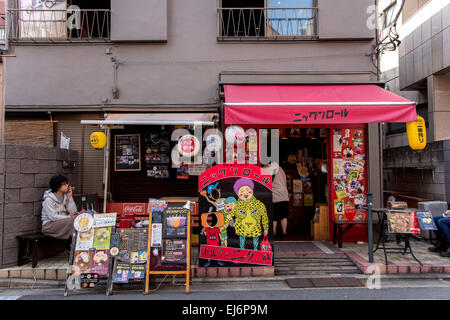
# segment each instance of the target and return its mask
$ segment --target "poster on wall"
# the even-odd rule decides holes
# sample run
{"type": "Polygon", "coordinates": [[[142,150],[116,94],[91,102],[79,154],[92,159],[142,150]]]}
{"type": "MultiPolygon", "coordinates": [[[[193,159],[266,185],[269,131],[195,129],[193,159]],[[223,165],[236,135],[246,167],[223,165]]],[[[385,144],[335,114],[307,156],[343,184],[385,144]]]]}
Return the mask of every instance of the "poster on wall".
{"type": "Polygon", "coordinates": [[[200,253],[199,266],[234,266],[238,263],[254,265],[273,265],[273,256],[270,231],[272,227],[273,218],[272,207],[272,176],[261,168],[251,164],[227,164],[225,165],[217,165],[209,169],[199,177],[199,211],[202,228],[200,235],[200,253]]]}
{"type": "Polygon", "coordinates": [[[343,129],[331,129],[331,140],[333,144],[331,148],[332,166],[332,197],[334,209],[333,211],[333,219],[338,220],[367,220],[367,205],[366,196],[367,190],[366,167],[366,161],[365,128],[345,128],[343,129]]]}
{"type": "Polygon", "coordinates": [[[140,157],[141,159],[140,142],[140,134],[129,134],[125,135],[114,135],[114,171],[141,171],[141,164],[140,157]]]}

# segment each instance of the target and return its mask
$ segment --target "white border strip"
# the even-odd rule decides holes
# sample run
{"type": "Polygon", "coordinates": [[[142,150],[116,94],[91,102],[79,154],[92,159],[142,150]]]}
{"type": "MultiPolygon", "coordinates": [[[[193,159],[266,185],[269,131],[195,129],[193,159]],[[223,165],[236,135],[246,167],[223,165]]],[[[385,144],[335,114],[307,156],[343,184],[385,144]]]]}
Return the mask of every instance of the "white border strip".
{"type": "Polygon", "coordinates": [[[182,121],[160,120],[151,121],[141,120],[143,121],[135,120],[81,120],[80,124],[103,125],[196,125],[213,126],[215,123],[211,121],[182,121]]]}

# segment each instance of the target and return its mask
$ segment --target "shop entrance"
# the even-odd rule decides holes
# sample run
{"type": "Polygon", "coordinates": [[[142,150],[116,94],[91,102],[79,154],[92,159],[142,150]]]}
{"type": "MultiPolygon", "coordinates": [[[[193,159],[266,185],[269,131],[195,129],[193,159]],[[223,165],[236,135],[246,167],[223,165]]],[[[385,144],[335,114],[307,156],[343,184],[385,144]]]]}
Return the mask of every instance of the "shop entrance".
{"type": "Polygon", "coordinates": [[[329,128],[285,128],[280,130],[279,143],[280,141],[279,159],[280,165],[283,169],[286,175],[286,181],[289,194],[288,216],[287,223],[287,236],[282,236],[282,227],[280,221],[277,224],[277,234],[274,238],[275,241],[284,240],[291,241],[314,240],[314,222],[318,220],[320,213],[320,205],[327,206],[328,200],[328,160],[329,128]]]}

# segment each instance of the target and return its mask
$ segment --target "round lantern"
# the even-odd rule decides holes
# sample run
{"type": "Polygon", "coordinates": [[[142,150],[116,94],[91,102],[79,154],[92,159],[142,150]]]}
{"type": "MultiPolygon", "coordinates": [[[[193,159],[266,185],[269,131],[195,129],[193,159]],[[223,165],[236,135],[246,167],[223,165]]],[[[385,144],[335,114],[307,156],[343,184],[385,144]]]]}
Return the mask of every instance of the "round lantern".
{"type": "Polygon", "coordinates": [[[107,138],[105,133],[103,132],[93,132],[90,136],[90,142],[93,148],[97,149],[101,149],[105,147],[106,145],[107,138]]]}
{"type": "Polygon", "coordinates": [[[407,134],[410,148],[414,150],[423,150],[426,146],[426,126],[424,118],[420,116],[418,116],[416,121],[409,122],[406,124],[407,134]]]}

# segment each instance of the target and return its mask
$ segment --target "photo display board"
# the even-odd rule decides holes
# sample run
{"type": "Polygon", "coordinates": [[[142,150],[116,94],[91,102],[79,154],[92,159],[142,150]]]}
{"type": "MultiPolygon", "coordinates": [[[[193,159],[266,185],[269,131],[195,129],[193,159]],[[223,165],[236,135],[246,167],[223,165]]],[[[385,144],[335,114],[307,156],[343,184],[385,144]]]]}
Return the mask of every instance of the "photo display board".
{"type": "Polygon", "coordinates": [[[87,213],[81,213],[74,221],[74,235],[72,243],[71,256],[69,263],[71,267],[68,269],[65,294],[67,295],[69,289],[95,288],[98,282],[102,279],[109,279],[109,272],[111,264],[111,239],[116,223],[116,213],[93,214],[87,213]]]}
{"type": "Polygon", "coordinates": [[[419,234],[421,231],[420,227],[419,222],[414,211],[406,210],[390,210],[387,212],[388,226],[388,231],[391,233],[400,233],[415,234],[419,234]]]}
{"type": "Polygon", "coordinates": [[[333,209],[333,213],[332,218],[337,221],[358,220],[367,221],[367,201],[366,197],[367,189],[367,155],[366,136],[364,128],[344,128],[342,129],[331,129],[331,144],[332,176],[331,201],[330,205],[333,209]]]}
{"type": "Polygon", "coordinates": [[[149,290],[149,275],[162,274],[182,274],[186,275],[186,292],[189,293],[190,261],[190,255],[191,245],[190,241],[191,229],[191,225],[190,221],[191,217],[191,201],[181,200],[165,200],[149,199],[148,209],[149,211],[149,226],[148,243],[149,261],[147,265],[147,276],[145,293],[148,294],[149,290]]]}
{"type": "Polygon", "coordinates": [[[200,247],[199,266],[235,266],[240,264],[259,265],[273,265],[273,256],[271,234],[273,220],[272,205],[272,176],[256,165],[248,164],[238,164],[230,165],[226,164],[213,166],[199,177],[199,211],[202,228],[200,235],[200,247]]]}
{"type": "Polygon", "coordinates": [[[141,171],[141,161],[140,134],[129,134],[127,135],[115,135],[114,152],[114,167],[115,171],[141,171]]]}

